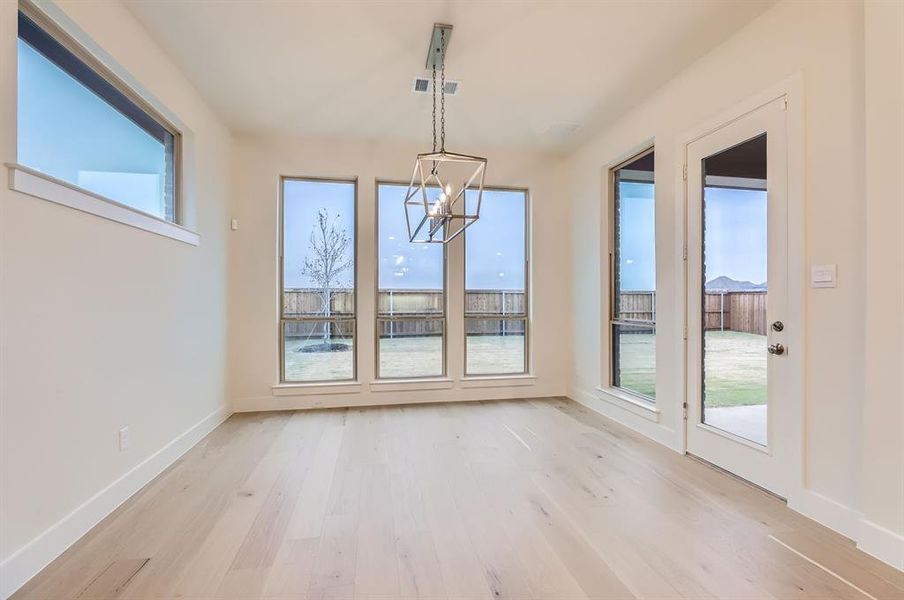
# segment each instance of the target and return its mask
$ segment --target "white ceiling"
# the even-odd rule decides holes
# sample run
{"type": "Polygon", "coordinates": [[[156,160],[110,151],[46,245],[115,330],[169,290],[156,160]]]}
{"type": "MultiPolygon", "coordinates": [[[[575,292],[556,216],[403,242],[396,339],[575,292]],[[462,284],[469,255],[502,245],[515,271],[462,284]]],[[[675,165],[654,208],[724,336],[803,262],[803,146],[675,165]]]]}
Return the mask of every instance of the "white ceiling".
{"type": "Polygon", "coordinates": [[[690,0],[566,2],[465,1],[320,1],[230,0],[202,1],[124,0],[126,5],[185,72],[229,127],[238,134],[314,134],[349,138],[415,140],[430,145],[430,97],[411,93],[413,77],[427,74],[424,64],[433,22],[451,23],[455,27],[447,54],[447,78],[462,81],[459,95],[447,100],[448,148],[467,152],[468,146],[516,146],[537,151],[564,152],[576,146],[585,136],[610,122],[771,5],[775,0],[690,0]],[[562,134],[570,123],[581,124],[578,132],[562,134]]]}

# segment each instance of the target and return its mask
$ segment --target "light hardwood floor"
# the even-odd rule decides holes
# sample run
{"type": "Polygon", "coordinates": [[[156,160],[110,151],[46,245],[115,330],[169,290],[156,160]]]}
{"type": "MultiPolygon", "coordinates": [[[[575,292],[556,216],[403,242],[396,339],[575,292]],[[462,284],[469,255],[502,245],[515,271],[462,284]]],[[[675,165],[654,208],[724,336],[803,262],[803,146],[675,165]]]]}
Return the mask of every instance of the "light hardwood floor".
{"type": "Polygon", "coordinates": [[[692,459],[674,453],[567,400],[553,399],[235,415],[15,594],[16,599],[430,598],[434,599],[521,598],[846,598],[904,598],[904,575],[854,549],[851,542],[798,515],[772,497],[692,459]]]}

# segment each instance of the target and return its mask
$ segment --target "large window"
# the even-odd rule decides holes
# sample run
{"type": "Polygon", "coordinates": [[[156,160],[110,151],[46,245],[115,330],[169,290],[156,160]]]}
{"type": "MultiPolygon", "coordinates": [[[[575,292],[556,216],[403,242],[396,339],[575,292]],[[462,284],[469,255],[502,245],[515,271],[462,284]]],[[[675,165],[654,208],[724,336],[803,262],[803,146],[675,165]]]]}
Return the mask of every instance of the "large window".
{"type": "MultiPolygon", "coordinates": [[[[523,190],[486,189],[483,193],[480,209],[480,219],[465,230],[465,375],[477,375],[521,374],[527,372],[527,272],[527,192],[523,190]]],[[[468,204],[476,202],[476,192],[467,197],[468,204]]]]}
{"type": "Polygon", "coordinates": [[[177,221],[177,175],[176,168],[179,138],[175,129],[166,123],[122,84],[107,73],[61,33],[50,34],[51,28],[38,25],[39,17],[18,12],[17,162],[25,166],[93,193],[169,221],[177,221]]]}
{"type": "Polygon", "coordinates": [[[656,311],[655,265],[654,153],[651,149],[612,169],[611,174],[612,194],[610,266],[611,276],[610,354],[611,364],[611,385],[653,401],[655,397],[655,333],[656,311]]]}
{"type": "Polygon", "coordinates": [[[282,179],[280,255],[281,263],[281,378],[283,382],[302,382],[354,380],[356,376],[356,303],[355,290],[356,274],[355,259],[356,237],[356,182],[289,178],[282,179]]]}
{"type": "Polygon", "coordinates": [[[407,186],[382,183],[377,185],[378,220],[377,242],[378,250],[377,339],[377,378],[411,378],[441,376],[445,374],[445,250],[443,244],[411,243],[408,237],[403,204],[407,186]]]}

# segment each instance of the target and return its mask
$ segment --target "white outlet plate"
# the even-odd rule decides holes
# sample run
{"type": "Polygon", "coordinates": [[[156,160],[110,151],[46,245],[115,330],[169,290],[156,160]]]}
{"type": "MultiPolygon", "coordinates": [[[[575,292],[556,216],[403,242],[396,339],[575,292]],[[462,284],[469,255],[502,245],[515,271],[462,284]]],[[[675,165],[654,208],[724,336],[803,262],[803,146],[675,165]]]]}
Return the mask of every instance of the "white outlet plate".
{"type": "Polygon", "coordinates": [[[130,434],[129,427],[125,426],[120,429],[118,438],[119,442],[119,451],[123,451],[127,450],[130,444],[130,434]]]}

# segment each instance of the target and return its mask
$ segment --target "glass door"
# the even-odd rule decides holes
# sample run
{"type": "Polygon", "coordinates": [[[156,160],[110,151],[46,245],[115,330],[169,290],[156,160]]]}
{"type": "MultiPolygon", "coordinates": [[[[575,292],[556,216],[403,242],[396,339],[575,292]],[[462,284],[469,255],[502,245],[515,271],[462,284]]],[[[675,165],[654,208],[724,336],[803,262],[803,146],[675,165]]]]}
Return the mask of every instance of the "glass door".
{"type": "Polygon", "coordinates": [[[782,413],[789,400],[785,337],[787,294],[787,157],[784,101],[782,97],[702,137],[687,146],[688,250],[688,388],[687,451],[784,497],[787,493],[785,470],[780,461],[783,454],[782,413]]]}

